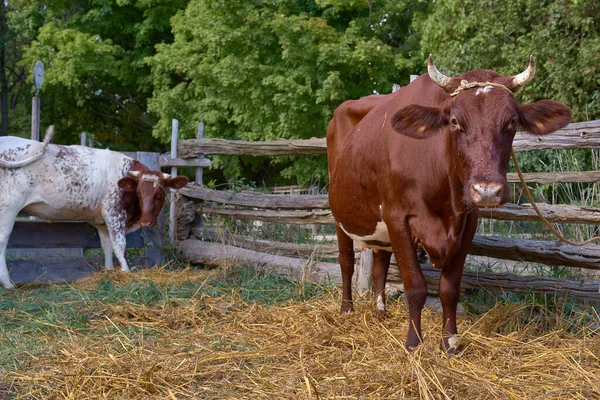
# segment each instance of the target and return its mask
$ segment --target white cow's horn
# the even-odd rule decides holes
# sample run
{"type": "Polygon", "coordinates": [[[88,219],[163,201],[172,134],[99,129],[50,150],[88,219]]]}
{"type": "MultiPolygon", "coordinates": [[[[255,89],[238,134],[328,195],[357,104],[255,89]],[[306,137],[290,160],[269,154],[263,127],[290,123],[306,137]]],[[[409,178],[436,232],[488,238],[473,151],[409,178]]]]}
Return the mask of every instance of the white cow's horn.
{"type": "Polygon", "coordinates": [[[513,77],[513,82],[514,91],[530,82],[533,78],[535,74],[536,70],[536,64],[533,55],[530,55],[530,60],[527,69],[523,72],[513,77]]]}
{"type": "Polygon", "coordinates": [[[451,84],[451,78],[445,75],[438,70],[435,65],[433,59],[432,55],[430,53],[427,63],[428,73],[432,81],[442,88],[446,90],[451,90],[450,82],[451,84]]]}
{"type": "Polygon", "coordinates": [[[136,178],[139,177],[139,171],[129,171],[129,175],[131,175],[131,176],[136,178]]]}
{"type": "Polygon", "coordinates": [[[164,179],[166,180],[171,178],[171,175],[166,173],[163,173],[163,179],[164,179]]]}

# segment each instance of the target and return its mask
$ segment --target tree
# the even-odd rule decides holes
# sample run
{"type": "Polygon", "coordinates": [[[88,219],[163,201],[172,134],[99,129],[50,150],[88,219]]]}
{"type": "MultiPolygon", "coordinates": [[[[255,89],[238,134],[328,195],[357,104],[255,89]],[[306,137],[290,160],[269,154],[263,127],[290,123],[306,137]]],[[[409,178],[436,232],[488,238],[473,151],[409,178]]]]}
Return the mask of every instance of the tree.
{"type": "MultiPolygon", "coordinates": [[[[412,9],[403,1],[322,0],[315,2],[306,0],[268,1],[230,1],[192,0],[184,11],[180,12],[172,19],[173,43],[159,45],[156,55],[149,59],[156,91],[148,105],[159,117],[153,134],[165,138],[172,118],[180,119],[183,136],[194,137],[196,122],[205,121],[207,136],[249,140],[273,140],[279,138],[300,138],[323,137],[334,109],[343,101],[379,92],[390,93],[393,82],[408,81],[408,75],[413,72],[410,51],[415,50],[406,44],[406,37],[411,36],[410,25],[412,9]]],[[[245,178],[272,183],[281,177],[303,183],[307,180],[327,177],[325,158],[279,158],[267,160],[239,157],[217,157],[214,163],[230,179],[245,178]]]]}
{"type": "Polygon", "coordinates": [[[518,73],[526,67],[529,55],[534,53],[538,68],[534,81],[525,87],[520,95],[524,103],[544,98],[551,98],[569,105],[573,109],[575,122],[600,118],[600,24],[600,4],[593,0],[566,1],[562,0],[521,0],[484,2],[473,0],[450,0],[430,4],[430,12],[415,25],[422,34],[421,46],[424,56],[430,52],[435,55],[436,64],[454,74],[477,68],[490,68],[507,75],[518,73]]]}
{"type": "Polygon", "coordinates": [[[161,150],[164,146],[150,135],[154,122],[147,112],[147,101],[152,92],[150,69],[144,62],[145,58],[154,54],[156,43],[169,42],[171,38],[169,19],[177,10],[186,6],[186,0],[104,0],[86,1],[82,0],[74,2],[36,2],[44,14],[44,20],[33,42],[26,47],[20,65],[25,68],[31,68],[37,58],[45,63],[46,79],[41,93],[43,125],[55,124],[58,141],[70,143],[78,142],[78,135],[83,131],[93,133],[100,144],[116,150],[161,150]]]}

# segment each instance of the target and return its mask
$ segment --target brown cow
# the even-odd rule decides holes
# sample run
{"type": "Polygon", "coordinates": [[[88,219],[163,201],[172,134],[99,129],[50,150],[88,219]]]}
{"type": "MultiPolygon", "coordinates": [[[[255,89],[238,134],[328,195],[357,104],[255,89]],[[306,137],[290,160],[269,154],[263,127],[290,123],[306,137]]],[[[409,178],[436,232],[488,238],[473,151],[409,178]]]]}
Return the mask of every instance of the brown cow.
{"type": "Polygon", "coordinates": [[[343,283],[342,312],[352,311],[351,281],[354,270],[353,241],[360,248],[374,248],[373,280],[378,313],[385,314],[384,291],[391,254],[395,255],[404,283],[410,319],[405,348],[413,350],[421,341],[421,311],[427,296],[427,286],[416,255],[417,245],[425,249],[435,267],[441,270],[439,293],[443,309],[443,348],[450,353],[457,352],[456,310],[464,262],[475,232],[479,207],[494,207],[506,203],[509,198],[506,176],[512,142],[518,125],[524,130],[536,135],[546,135],[567,125],[571,119],[571,109],[557,102],[547,99],[524,105],[514,97],[514,92],[531,80],[535,72],[535,63],[532,56],[527,70],[515,76],[502,76],[492,70],[476,70],[465,73],[459,78],[449,77],[439,72],[429,56],[428,72],[397,92],[383,96],[371,96],[343,103],[336,111],[327,131],[327,145],[330,180],[329,199],[332,212],[335,216],[343,283]]]}

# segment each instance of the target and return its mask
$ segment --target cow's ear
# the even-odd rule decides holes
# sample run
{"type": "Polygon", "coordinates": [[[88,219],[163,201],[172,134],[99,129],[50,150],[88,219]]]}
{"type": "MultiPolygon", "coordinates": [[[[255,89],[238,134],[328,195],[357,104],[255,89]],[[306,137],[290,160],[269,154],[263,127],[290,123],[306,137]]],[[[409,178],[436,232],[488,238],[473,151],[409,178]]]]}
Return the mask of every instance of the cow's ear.
{"type": "Polygon", "coordinates": [[[122,178],[118,181],[118,185],[122,190],[130,192],[130,191],[134,191],[137,189],[137,185],[138,183],[136,179],[132,177],[128,176],[122,178]]]}
{"type": "Polygon", "coordinates": [[[184,176],[176,176],[178,177],[168,179],[166,183],[166,186],[172,188],[176,190],[181,188],[187,184],[188,182],[188,178],[184,176]]]}
{"type": "Polygon", "coordinates": [[[523,130],[535,135],[546,135],[564,127],[571,121],[572,113],[570,108],[558,102],[550,100],[542,100],[533,103],[520,105],[519,112],[519,123],[523,130]]]}
{"type": "Polygon", "coordinates": [[[391,120],[392,127],[397,132],[410,137],[421,139],[430,137],[440,132],[442,128],[448,124],[448,113],[444,110],[440,108],[415,105],[410,105],[401,109],[394,114],[391,120]]]}

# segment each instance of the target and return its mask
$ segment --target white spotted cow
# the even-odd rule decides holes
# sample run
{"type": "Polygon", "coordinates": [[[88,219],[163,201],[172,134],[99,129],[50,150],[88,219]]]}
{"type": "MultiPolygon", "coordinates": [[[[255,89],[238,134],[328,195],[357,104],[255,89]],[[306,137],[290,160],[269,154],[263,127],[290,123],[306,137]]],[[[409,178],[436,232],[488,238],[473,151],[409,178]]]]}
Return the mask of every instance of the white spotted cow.
{"type": "Polygon", "coordinates": [[[173,178],[159,171],[152,171],[140,162],[114,151],[75,146],[68,146],[49,144],[52,133],[50,128],[43,143],[16,137],[0,137],[0,283],[6,288],[14,287],[9,277],[6,261],[6,251],[9,238],[18,214],[22,210],[47,221],[85,221],[97,228],[105,256],[105,269],[113,269],[112,252],[117,258],[123,271],[129,271],[125,256],[126,234],[142,227],[154,226],[165,201],[168,188],[179,189],[189,180],[182,176],[173,178]]]}

